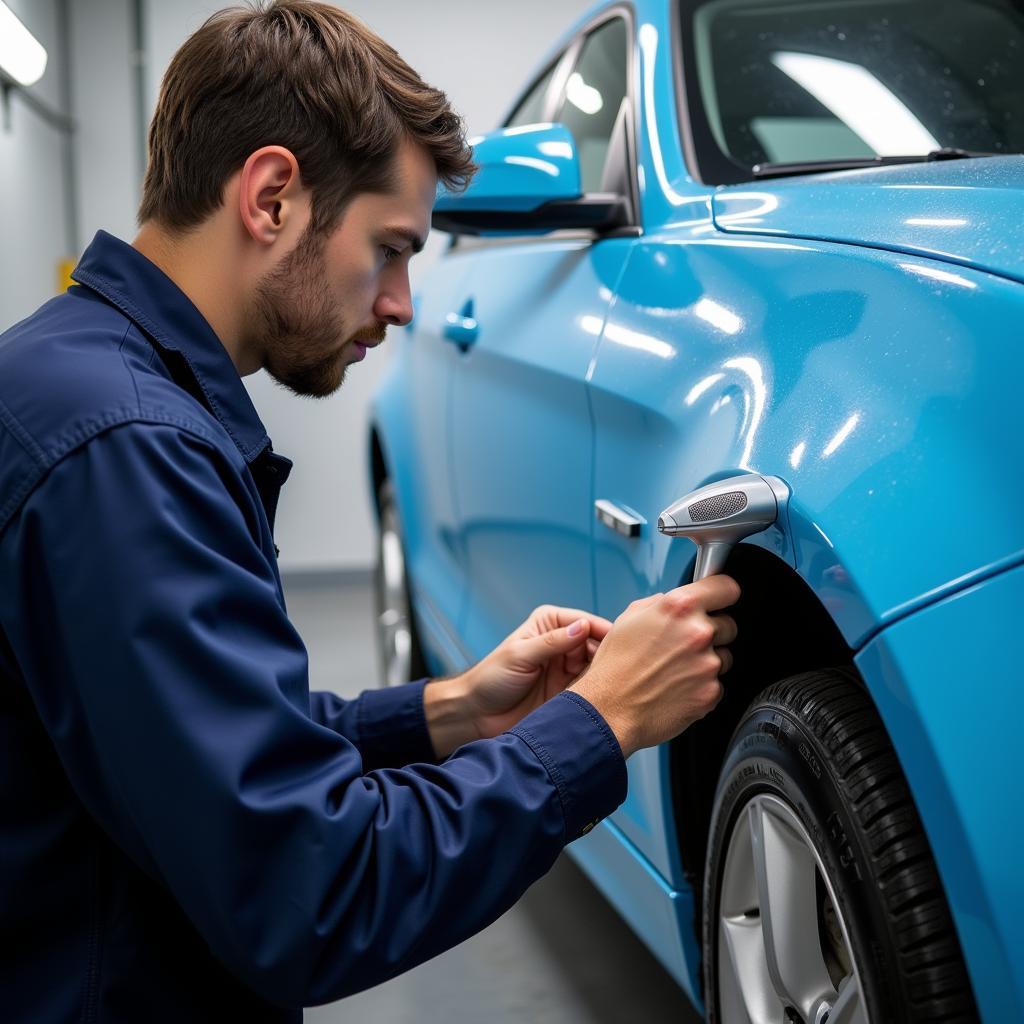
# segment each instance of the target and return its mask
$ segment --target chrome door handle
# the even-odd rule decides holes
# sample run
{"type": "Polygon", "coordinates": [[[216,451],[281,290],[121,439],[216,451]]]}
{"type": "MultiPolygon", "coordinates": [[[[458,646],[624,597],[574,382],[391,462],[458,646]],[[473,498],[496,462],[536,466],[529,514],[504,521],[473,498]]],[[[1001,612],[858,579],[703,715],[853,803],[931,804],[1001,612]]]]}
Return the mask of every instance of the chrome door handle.
{"type": "Polygon", "coordinates": [[[595,510],[596,518],[604,525],[626,537],[638,537],[641,533],[642,527],[646,524],[646,520],[633,510],[604,499],[595,500],[595,510]]]}

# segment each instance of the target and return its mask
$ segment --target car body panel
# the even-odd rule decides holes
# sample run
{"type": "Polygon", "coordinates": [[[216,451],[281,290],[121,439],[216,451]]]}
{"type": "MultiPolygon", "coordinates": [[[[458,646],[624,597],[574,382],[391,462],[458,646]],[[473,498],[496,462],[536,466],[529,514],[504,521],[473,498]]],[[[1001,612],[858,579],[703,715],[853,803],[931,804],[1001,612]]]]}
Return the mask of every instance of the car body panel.
{"type": "MultiPolygon", "coordinates": [[[[421,437],[418,372],[429,355],[399,359],[374,412],[410,537],[410,570],[428,658],[451,673],[486,654],[538,602],[584,604],[612,619],[633,599],[686,582],[696,550],[690,541],[658,535],[656,515],[686,492],[725,476],[750,471],[781,477],[793,491],[786,519],[748,540],[797,572],[840,630],[896,744],[944,882],[985,1021],[1009,1020],[1021,1006],[1024,973],[1014,958],[1024,887],[1007,860],[1016,842],[1016,821],[1002,825],[991,792],[1020,805],[1022,782],[1009,761],[1020,693],[1001,696],[1019,675],[1020,647],[1004,609],[1020,609],[1024,521],[1017,507],[1024,450],[1016,393],[1023,378],[1024,255],[1014,236],[1024,194],[1019,158],[940,162],[713,188],[689,171],[674,56],[680,30],[674,3],[639,0],[629,6],[634,33],[633,94],[640,235],[585,243],[550,237],[456,248],[428,278],[411,348],[430,348],[445,317],[471,300],[480,335],[464,352],[442,339],[428,371],[449,376],[431,398],[449,407],[448,439],[421,437]],[[647,521],[638,537],[626,538],[594,522],[597,498],[631,508],[647,521]],[[981,630],[986,690],[1000,695],[995,710],[968,681],[970,709],[958,716],[958,689],[971,677],[974,628],[981,630]],[[455,492],[424,500],[425,477],[455,492]]],[[[699,1005],[695,901],[681,864],[667,745],[630,758],[628,801],[569,851],[699,1005]]],[[[542,71],[597,14],[583,17],[537,65],[542,71]]]]}
{"type": "Polygon", "coordinates": [[[967,587],[886,630],[862,650],[855,661],[865,677],[874,681],[873,693],[898,753],[937,859],[940,874],[955,918],[982,1018],[987,1021],[1018,1019],[1024,996],[1019,952],[1024,944],[1024,886],[1021,882],[1019,850],[1022,839],[1020,789],[1019,731],[1024,715],[1024,689],[1020,684],[1024,645],[1018,619],[1024,603],[1024,567],[1018,566],[982,583],[967,587]]]}
{"type": "MultiPolygon", "coordinates": [[[[627,503],[650,520],[681,495],[727,473],[749,471],[782,477],[792,488],[788,544],[773,530],[750,541],[771,547],[796,568],[822,600],[852,648],[953,580],[988,571],[1024,550],[1024,518],[1016,512],[1020,486],[1010,468],[1024,462],[1024,440],[1017,424],[1015,394],[1024,369],[1024,352],[1017,343],[1021,298],[1018,285],[962,268],[955,275],[919,258],[823,243],[665,234],[638,241],[615,298],[590,382],[597,433],[595,480],[599,495],[627,503]],[[973,502],[970,495],[1005,494],[1001,502],[973,502]],[[964,501],[971,504],[973,528],[964,530],[964,501]],[[634,455],[644,449],[642,473],[634,455]]],[[[696,550],[690,542],[652,535],[643,584],[661,589],[696,550]],[[666,553],[669,545],[683,549],[686,558],[666,553]]],[[[598,600],[604,580],[615,568],[598,571],[598,600]]]]}
{"type": "Polygon", "coordinates": [[[416,300],[415,336],[410,329],[394,332],[396,352],[374,397],[370,414],[394,485],[403,532],[414,609],[420,628],[435,639],[424,648],[430,668],[439,669],[438,652],[444,650],[444,660],[466,660],[466,648],[457,639],[464,599],[463,572],[454,540],[455,511],[452,498],[448,435],[453,370],[459,352],[443,335],[444,318],[463,277],[470,271],[470,264],[447,260],[432,276],[431,288],[416,300]]]}
{"type": "Polygon", "coordinates": [[[568,848],[573,858],[596,884],[684,990],[694,1004],[701,1008],[700,983],[700,952],[694,927],[694,902],[691,888],[675,891],[611,820],[606,820],[568,848]]]}
{"type": "Polygon", "coordinates": [[[546,602],[581,608],[592,607],[590,476],[592,433],[584,384],[607,308],[629,248],[622,241],[609,240],[596,246],[578,239],[540,245],[512,244],[490,247],[476,254],[474,275],[462,285],[480,328],[479,339],[463,355],[454,374],[451,442],[457,511],[456,536],[465,559],[466,617],[460,632],[473,651],[490,650],[537,606],[546,602]],[[524,559],[535,567],[531,573],[520,572],[524,559]]]}
{"type": "MultiPolygon", "coordinates": [[[[962,505],[950,499],[946,474],[985,494],[1012,484],[1005,471],[1024,456],[1013,434],[1015,362],[1002,354],[1012,348],[1015,287],[979,274],[961,285],[916,274],[926,263],[821,244],[780,244],[760,240],[680,239],[675,236],[638,241],[619,286],[590,380],[595,436],[594,495],[628,505],[649,521],[641,537],[629,540],[599,526],[594,546],[597,611],[612,618],[635,598],[686,582],[696,549],[687,539],[668,540],[651,527],[661,509],[715,477],[748,471],[780,476],[793,488],[788,521],[745,541],[767,549],[799,572],[829,612],[852,649],[915,606],[938,597],[944,585],[1017,558],[1024,543],[1024,522],[1009,502],[976,509],[979,528],[964,534],[962,505]],[[971,341],[979,324],[989,327],[992,345],[979,352],[971,341]],[[976,421],[976,449],[961,436],[963,420],[976,421]],[[750,291],[749,280],[776,282],[776,294],[750,291]],[[921,334],[941,340],[941,346],[922,348],[913,342],[921,334]],[[928,517],[914,517],[903,509],[930,508],[928,517]],[[1001,389],[994,410],[981,406],[1001,389]]],[[[613,820],[675,888],[686,888],[673,827],[668,777],[658,751],[646,751],[630,759],[630,795],[613,820]]]]}
{"type": "Polygon", "coordinates": [[[819,239],[907,252],[1024,281],[1024,247],[1013,227],[1024,222],[1024,154],[866,169],[797,180],[766,181],[720,189],[711,200],[716,227],[722,231],[819,239]]]}

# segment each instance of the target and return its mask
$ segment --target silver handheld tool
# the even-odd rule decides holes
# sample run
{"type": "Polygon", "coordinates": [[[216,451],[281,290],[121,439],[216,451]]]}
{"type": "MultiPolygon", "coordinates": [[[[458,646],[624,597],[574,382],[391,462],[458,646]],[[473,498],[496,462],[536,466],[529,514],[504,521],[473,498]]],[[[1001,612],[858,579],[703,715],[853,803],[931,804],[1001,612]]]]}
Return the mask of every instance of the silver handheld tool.
{"type": "Polygon", "coordinates": [[[788,498],[789,489],[781,479],[752,473],[724,479],[687,494],[661,513],[658,522],[658,530],[669,536],[685,536],[699,546],[693,581],[722,572],[732,548],[745,537],[766,529],[776,522],[780,508],[788,498]]]}

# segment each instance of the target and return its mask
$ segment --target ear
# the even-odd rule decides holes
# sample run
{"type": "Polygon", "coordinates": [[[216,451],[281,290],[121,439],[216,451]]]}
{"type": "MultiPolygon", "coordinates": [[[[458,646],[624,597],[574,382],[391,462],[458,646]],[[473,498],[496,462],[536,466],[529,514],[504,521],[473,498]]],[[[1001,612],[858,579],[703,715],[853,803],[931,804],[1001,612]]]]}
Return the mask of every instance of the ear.
{"type": "Polygon", "coordinates": [[[242,223],[248,234],[260,244],[270,244],[278,238],[296,217],[301,217],[308,208],[308,197],[302,185],[297,160],[288,149],[278,146],[267,146],[253,152],[247,159],[241,171],[239,183],[239,210],[242,223]]]}

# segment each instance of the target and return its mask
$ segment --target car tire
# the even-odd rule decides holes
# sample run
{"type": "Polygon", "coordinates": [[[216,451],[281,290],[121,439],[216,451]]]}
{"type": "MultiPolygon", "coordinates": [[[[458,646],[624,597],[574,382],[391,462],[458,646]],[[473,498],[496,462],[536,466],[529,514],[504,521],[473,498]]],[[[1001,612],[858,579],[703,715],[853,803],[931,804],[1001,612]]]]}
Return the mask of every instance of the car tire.
{"type": "Polygon", "coordinates": [[[729,745],[716,790],[705,868],[703,941],[705,998],[709,1021],[718,1024],[759,1021],[847,1024],[974,1021],[978,1018],[957,937],[925,833],[894,751],[878,714],[852,668],[803,673],[770,686],[749,706],[729,745]]]}
{"type": "Polygon", "coordinates": [[[413,617],[406,565],[404,539],[393,484],[388,477],[380,483],[377,494],[379,511],[377,557],[375,579],[376,613],[376,635],[381,684],[385,686],[397,685],[426,676],[427,672],[413,617]]]}

